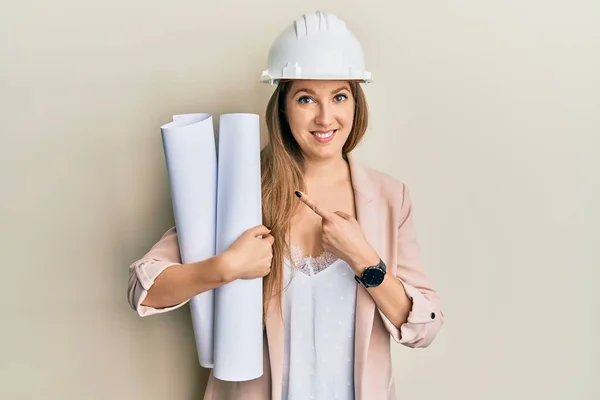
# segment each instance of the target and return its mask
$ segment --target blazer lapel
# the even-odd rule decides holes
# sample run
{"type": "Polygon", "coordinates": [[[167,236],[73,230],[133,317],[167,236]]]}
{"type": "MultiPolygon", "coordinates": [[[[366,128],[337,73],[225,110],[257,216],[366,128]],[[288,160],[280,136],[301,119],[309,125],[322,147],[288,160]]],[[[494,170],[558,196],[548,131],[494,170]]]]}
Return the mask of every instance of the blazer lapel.
{"type": "MultiPolygon", "coordinates": [[[[353,155],[348,154],[348,160],[350,167],[352,183],[355,197],[356,218],[367,239],[380,255],[382,250],[377,246],[381,243],[380,236],[380,223],[377,219],[380,214],[375,209],[377,202],[373,201],[375,197],[375,190],[364,168],[355,162],[353,155]]],[[[372,298],[365,288],[359,284],[357,290],[355,325],[355,367],[354,371],[356,400],[367,399],[367,389],[364,380],[368,351],[376,307],[372,298]]]]}

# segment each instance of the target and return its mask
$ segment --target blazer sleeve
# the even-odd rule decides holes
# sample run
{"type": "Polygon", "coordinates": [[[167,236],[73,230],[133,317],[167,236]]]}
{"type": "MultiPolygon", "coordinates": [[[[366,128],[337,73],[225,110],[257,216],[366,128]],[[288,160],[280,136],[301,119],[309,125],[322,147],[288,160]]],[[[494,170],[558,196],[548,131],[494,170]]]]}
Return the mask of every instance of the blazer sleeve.
{"type": "Polygon", "coordinates": [[[412,348],[420,348],[430,346],[444,322],[444,317],[438,296],[429,278],[423,268],[412,215],[412,205],[409,193],[405,185],[403,185],[402,203],[398,227],[397,260],[396,278],[403,284],[406,294],[412,300],[412,305],[407,322],[398,328],[379,310],[386,328],[396,342],[412,348]]]}
{"type": "Polygon", "coordinates": [[[187,303],[189,300],[183,302],[169,307],[159,309],[143,305],[142,304],[155,280],[164,270],[171,266],[181,264],[179,245],[178,244],[176,228],[174,227],[164,233],[160,240],[152,246],[150,250],[141,258],[132,263],[129,267],[129,278],[127,292],[127,296],[130,307],[138,313],[142,317],[170,311],[180,307],[187,303]]]}

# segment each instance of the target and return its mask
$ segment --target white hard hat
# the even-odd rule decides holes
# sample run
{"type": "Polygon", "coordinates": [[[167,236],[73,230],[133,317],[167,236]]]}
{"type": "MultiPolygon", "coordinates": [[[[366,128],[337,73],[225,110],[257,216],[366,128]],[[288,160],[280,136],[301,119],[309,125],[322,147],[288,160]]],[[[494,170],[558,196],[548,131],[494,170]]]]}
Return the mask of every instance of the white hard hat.
{"type": "Polygon", "coordinates": [[[282,32],[272,45],[268,55],[268,64],[267,69],[263,71],[260,81],[264,83],[276,84],[282,79],[348,80],[357,80],[367,83],[372,81],[372,74],[365,69],[364,54],[361,45],[343,21],[331,13],[318,12],[306,13],[296,20],[282,32]]]}

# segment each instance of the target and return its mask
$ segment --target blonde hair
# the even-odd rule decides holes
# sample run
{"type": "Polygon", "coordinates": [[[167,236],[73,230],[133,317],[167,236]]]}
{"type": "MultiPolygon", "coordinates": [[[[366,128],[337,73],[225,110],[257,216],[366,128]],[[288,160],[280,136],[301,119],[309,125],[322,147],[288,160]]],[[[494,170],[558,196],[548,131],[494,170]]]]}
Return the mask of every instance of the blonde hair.
{"type": "MultiPolygon", "coordinates": [[[[269,137],[269,142],[261,152],[262,207],[263,219],[263,224],[271,229],[271,234],[274,238],[272,267],[270,274],[263,278],[263,312],[265,317],[270,299],[275,296],[280,306],[282,297],[283,285],[283,265],[285,256],[290,253],[289,243],[285,243],[291,228],[290,222],[300,205],[294,193],[297,190],[305,190],[302,169],[303,157],[298,144],[291,133],[286,114],[286,97],[292,84],[291,80],[278,84],[267,106],[265,118],[269,137]]],[[[361,141],[367,129],[368,123],[368,111],[366,99],[363,90],[358,82],[350,82],[350,87],[355,103],[353,125],[348,138],[342,149],[343,156],[352,151],[361,141]]]]}

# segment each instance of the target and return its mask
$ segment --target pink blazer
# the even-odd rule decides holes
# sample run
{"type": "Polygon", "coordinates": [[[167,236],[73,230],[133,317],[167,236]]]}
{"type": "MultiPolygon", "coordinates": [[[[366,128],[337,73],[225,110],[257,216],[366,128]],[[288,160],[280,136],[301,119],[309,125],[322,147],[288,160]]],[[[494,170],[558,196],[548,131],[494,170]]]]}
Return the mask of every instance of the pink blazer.
{"type": "MultiPolygon", "coordinates": [[[[367,238],[388,267],[388,271],[403,283],[406,292],[413,302],[407,323],[399,327],[394,326],[377,307],[371,296],[363,286],[357,285],[354,377],[355,377],[355,400],[391,400],[396,398],[390,350],[391,340],[411,348],[426,347],[431,344],[444,322],[444,318],[438,296],[422,265],[412,217],[412,205],[406,186],[390,176],[358,164],[350,154],[349,163],[354,191],[357,219],[367,238]]],[[[263,376],[252,381],[231,383],[217,380],[210,374],[204,398],[206,400],[282,400],[282,386],[284,327],[274,301],[266,318],[263,376]]],[[[142,317],[166,312],[182,306],[186,302],[164,309],[156,309],[140,305],[158,274],[171,265],[181,262],[175,228],[171,228],[145,255],[131,265],[128,292],[129,305],[142,317]]]]}

